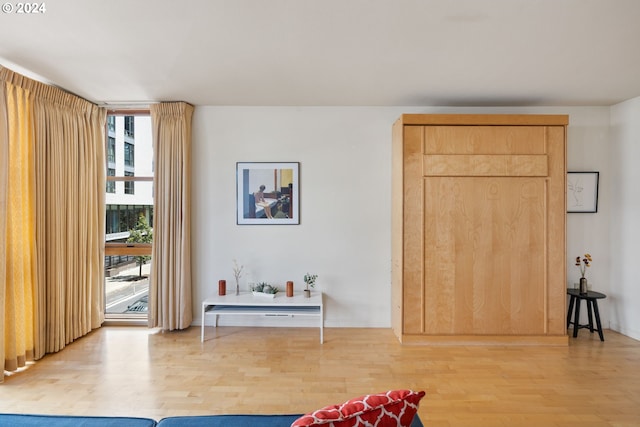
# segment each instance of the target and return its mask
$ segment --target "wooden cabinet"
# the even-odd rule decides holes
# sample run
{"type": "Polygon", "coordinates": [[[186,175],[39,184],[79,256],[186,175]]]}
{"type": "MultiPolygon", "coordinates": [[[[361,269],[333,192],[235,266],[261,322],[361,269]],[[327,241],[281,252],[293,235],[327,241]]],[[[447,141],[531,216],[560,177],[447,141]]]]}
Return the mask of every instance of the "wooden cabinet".
{"type": "Polygon", "coordinates": [[[566,130],[568,115],[413,115],[402,115],[393,126],[392,266],[392,327],[402,343],[507,343],[567,345],[566,324],[566,273],[565,228],[566,130]]]}

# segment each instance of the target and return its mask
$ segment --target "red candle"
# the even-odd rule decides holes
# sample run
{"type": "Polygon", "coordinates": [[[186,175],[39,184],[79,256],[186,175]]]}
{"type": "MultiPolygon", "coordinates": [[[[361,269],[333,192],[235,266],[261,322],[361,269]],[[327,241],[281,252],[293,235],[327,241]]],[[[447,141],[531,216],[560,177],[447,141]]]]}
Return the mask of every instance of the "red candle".
{"type": "Polygon", "coordinates": [[[286,296],[289,297],[293,297],[293,281],[287,281],[286,284],[286,296]]]}
{"type": "Polygon", "coordinates": [[[222,296],[222,295],[226,295],[226,280],[219,280],[218,294],[222,296]]]}

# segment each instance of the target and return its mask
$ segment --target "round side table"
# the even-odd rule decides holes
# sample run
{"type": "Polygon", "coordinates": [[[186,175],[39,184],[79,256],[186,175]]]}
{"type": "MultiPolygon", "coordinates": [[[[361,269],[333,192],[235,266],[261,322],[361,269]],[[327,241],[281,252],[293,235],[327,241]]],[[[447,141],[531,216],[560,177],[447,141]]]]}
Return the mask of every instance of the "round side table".
{"type": "Polygon", "coordinates": [[[567,328],[569,328],[572,323],[574,325],[573,334],[573,338],[577,337],[579,329],[585,328],[589,328],[591,333],[597,331],[602,342],[604,339],[599,312],[597,300],[606,298],[606,295],[602,293],[594,291],[589,291],[585,294],[581,294],[578,289],[567,289],[567,293],[570,297],[569,307],[567,317],[567,328]],[[588,318],[588,324],[582,325],[579,322],[581,301],[585,300],[587,304],[588,318]],[[594,329],[593,320],[595,314],[596,327],[594,329]],[[573,321],[571,319],[573,311],[573,321]]]}

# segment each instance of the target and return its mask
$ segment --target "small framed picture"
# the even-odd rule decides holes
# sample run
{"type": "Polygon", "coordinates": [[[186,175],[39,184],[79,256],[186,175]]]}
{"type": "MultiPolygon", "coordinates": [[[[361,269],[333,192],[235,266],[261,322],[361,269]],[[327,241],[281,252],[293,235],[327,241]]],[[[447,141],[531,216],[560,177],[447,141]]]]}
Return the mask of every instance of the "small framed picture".
{"type": "Polygon", "coordinates": [[[237,225],[276,225],[299,224],[299,162],[238,162],[236,167],[237,189],[237,225]]]}
{"type": "Polygon", "coordinates": [[[567,172],[567,213],[597,213],[598,197],[599,172],[567,172]]]}

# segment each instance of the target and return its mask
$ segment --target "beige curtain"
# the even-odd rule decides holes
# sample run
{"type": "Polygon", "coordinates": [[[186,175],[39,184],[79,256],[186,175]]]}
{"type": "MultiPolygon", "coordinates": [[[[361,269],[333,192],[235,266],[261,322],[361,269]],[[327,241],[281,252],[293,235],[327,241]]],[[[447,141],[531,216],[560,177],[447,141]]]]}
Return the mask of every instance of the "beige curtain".
{"type": "Polygon", "coordinates": [[[154,165],[155,169],[154,192],[154,237],[152,247],[152,265],[149,304],[149,326],[167,330],[184,329],[190,326],[192,319],[192,305],[190,239],[191,167],[191,124],[194,107],[183,102],[154,104],[150,107],[154,148],[154,165]]]}
{"type": "MultiPolygon", "coordinates": [[[[6,368],[11,363],[17,362],[17,356],[14,351],[8,352],[5,346],[5,342],[10,341],[5,338],[6,323],[5,308],[8,293],[6,279],[7,275],[6,270],[8,248],[7,247],[8,241],[6,236],[7,224],[8,171],[9,139],[6,95],[5,84],[0,81],[0,362],[6,368]],[[12,356],[7,357],[10,352],[12,356]]],[[[0,378],[0,383],[4,378],[4,374],[0,378]]]]}
{"type": "Polygon", "coordinates": [[[0,233],[5,233],[6,251],[0,253],[0,313],[5,315],[0,330],[5,341],[0,353],[5,361],[5,369],[12,370],[24,365],[25,359],[40,358],[46,353],[59,351],[67,344],[100,326],[104,319],[103,299],[105,162],[104,153],[104,132],[106,110],[54,87],[37,82],[6,69],[0,69],[0,153],[9,153],[0,162],[7,164],[7,174],[0,175],[0,203],[5,197],[7,209],[0,208],[0,233]]]}
{"type": "Polygon", "coordinates": [[[0,221],[2,241],[0,248],[0,306],[0,348],[6,370],[15,370],[25,365],[28,359],[33,358],[34,350],[34,329],[31,320],[34,314],[33,295],[33,271],[36,263],[35,232],[33,221],[34,196],[33,191],[33,169],[28,166],[33,163],[34,143],[31,119],[32,111],[28,92],[22,88],[3,84],[0,90],[0,149],[2,154],[0,174],[0,221]]]}

